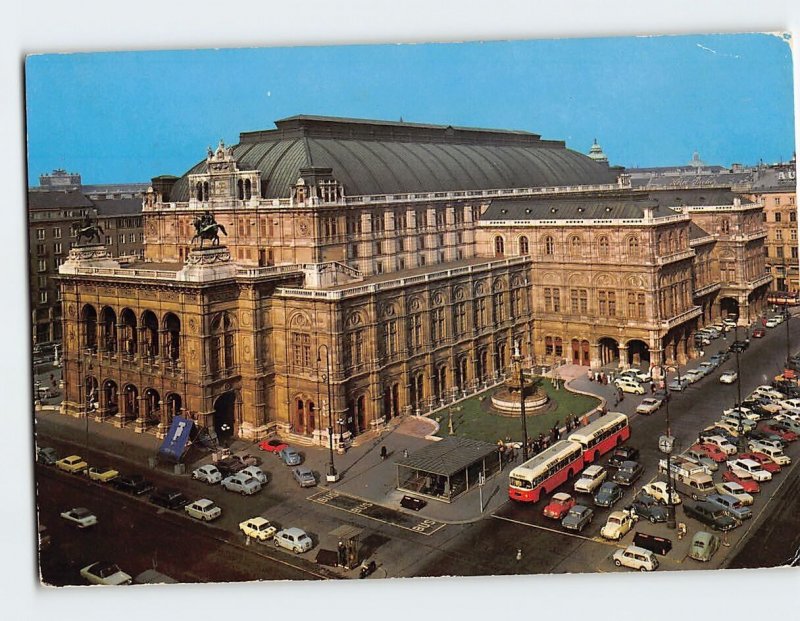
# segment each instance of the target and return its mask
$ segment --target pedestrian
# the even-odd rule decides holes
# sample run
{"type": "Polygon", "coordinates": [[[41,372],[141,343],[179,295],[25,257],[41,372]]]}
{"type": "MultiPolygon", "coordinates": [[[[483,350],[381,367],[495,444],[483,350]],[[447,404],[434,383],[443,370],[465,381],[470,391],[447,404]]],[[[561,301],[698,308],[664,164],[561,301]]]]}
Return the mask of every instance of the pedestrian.
{"type": "Polygon", "coordinates": [[[403,456],[404,458],[408,458],[409,454],[408,450],[409,449],[405,448],[403,450],[403,456]]]}
{"type": "Polygon", "coordinates": [[[587,371],[587,377],[590,382],[593,381],[593,373],[590,368],[587,371]]]}
{"type": "Polygon", "coordinates": [[[655,392],[655,385],[654,381],[651,381],[649,385],[650,389],[650,392],[653,393],[655,392]]]}
{"type": "Polygon", "coordinates": [[[387,450],[385,446],[386,445],[382,445],[380,451],[380,457],[382,461],[386,459],[387,455],[387,450]]]}
{"type": "Polygon", "coordinates": [[[617,407],[619,402],[619,397],[617,396],[615,396],[614,401],[614,407],[617,407]]]}

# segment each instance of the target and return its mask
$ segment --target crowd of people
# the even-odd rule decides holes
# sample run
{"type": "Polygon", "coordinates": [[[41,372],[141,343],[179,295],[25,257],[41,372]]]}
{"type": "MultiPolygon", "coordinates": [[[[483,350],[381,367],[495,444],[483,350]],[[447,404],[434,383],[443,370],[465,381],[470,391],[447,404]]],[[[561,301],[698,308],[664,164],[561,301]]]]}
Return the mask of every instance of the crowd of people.
{"type": "MultiPolygon", "coordinates": [[[[562,426],[559,420],[556,420],[552,428],[546,434],[541,432],[536,436],[527,438],[528,457],[533,456],[543,451],[562,438],[562,426]]],[[[510,437],[506,437],[505,440],[497,440],[498,449],[504,464],[514,462],[520,455],[521,443],[513,442],[510,437]]],[[[566,418],[563,427],[563,433],[568,433],[584,424],[588,424],[588,419],[586,416],[582,422],[576,415],[571,415],[566,418]]]]}

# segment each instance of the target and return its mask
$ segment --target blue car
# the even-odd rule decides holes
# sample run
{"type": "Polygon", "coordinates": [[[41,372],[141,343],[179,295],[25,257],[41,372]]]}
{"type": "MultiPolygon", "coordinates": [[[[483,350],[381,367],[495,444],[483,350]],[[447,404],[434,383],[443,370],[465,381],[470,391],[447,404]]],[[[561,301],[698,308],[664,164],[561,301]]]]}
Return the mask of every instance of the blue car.
{"type": "Polygon", "coordinates": [[[299,452],[295,449],[291,447],[286,447],[279,452],[279,456],[283,461],[285,465],[290,466],[296,466],[302,464],[302,457],[299,452]]]}

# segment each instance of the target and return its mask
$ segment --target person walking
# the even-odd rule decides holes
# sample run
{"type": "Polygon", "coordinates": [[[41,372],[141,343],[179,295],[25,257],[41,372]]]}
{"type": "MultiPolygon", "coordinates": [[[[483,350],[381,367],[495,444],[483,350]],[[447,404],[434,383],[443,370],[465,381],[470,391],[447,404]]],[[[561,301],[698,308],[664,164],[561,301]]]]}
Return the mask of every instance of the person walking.
{"type": "Polygon", "coordinates": [[[387,452],[385,445],[382,445],[380,451],[380,456],[382,462],[386,459],[388,453],[387,452]]]}

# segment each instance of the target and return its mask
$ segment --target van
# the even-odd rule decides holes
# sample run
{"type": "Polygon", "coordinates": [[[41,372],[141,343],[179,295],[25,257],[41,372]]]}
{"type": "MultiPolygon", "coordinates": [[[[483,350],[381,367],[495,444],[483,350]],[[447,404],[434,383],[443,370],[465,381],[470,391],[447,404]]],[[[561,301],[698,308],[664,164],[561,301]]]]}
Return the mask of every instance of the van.
{"type": "Polygon", "coordinates": [[[752,515],[750,508],[745,506],[742,501],[730,495],[726,494],[715,493],[707,496],[706,500],[725,509],[728,514],[740,520],[750,519],[752,515]]]}
{"type": "Polygon", "coordinates": [[[634,545],[630,545],[624,549],[618,549],[612,556],[615,565],[619,567],[624,566],[641,571],[653,571],[657,569],[659,564],[657,559],[651,551],[634,545]]]}
{"type": "Polygon", "coordinates": [[[716,491],[712,477],[706,474],[696,474],[684,477],[679,475],[673,476],[673,486],[676,491],[689,495],[694,500],[702,500],[716,491]]]}
{"type": "Polygon", "coordinates": [[[694,536],[692,540],[689,553],[689,557],[695,560],[703,562],[709,562],[720,546],[720,541],[719,537],[706,531],[699,531],[694,536]]]}

